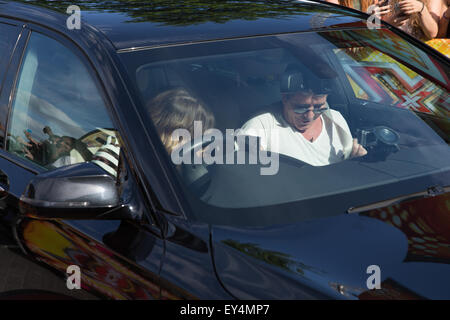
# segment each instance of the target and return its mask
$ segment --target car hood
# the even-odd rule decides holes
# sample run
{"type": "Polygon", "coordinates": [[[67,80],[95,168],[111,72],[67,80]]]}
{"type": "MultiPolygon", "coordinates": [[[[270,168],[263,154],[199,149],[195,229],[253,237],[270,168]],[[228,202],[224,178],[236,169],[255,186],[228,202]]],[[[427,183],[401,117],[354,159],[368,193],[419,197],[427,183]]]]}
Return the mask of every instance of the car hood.
{"type": "Polygon", "coordinates": [[[450,194],[443,194],[439,196],[417,199],[356,214],[340,214],[332,217],[300,222],[295,224],[256,228],[246,228],[215,226],[211,228],[215,266],[220,280],[226,289],[237,298],[244,299],[260,298],[265,299],[347,298],[354,299],[418,299],[422,298],[437,299],[450,299],[450,194]],[[378,273],[382,288],[369,290],[369,286],[378,273]],[[379,267],[379,272],[372,270],[379,267]]]}

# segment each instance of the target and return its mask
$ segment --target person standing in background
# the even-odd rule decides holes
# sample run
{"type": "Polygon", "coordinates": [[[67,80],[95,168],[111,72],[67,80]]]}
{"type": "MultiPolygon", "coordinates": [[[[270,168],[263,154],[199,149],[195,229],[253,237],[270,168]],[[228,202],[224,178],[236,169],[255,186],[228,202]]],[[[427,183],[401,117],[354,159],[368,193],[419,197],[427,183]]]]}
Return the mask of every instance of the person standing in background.
{"type": "Polygon", "coordinates": [[[443,12],[444,5],[443,0],[391,0],[392,9],[391,14],[384,20],[388,22],[393,21],[396,26],[420,40],[425,41],[433,39],[438,36],[438,26],[440,18],[443,12]]]}
{"type": "Polygon", "coordinates": [[[367,11],[371,4],[379,5],[379,16],[385,21],[399,28],[420,40],[424,41],[436,38],[438,34],[438,25],[444,9],[444,5],[443,0],[391,0],[387,1],[373,0],[325,0],[328,2],[345,6],[365,12],[367,11]]]}

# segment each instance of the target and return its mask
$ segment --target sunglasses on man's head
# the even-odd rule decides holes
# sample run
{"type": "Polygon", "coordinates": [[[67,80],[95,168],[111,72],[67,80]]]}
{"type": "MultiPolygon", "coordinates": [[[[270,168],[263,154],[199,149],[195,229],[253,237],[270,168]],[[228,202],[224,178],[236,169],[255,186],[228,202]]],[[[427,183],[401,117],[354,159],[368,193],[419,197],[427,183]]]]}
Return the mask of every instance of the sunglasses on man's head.
{"type": "MultiPolygon", "coordinates": [[[[311,111],[310,110],[311,104],[297,104],[293,109],[294,112],[299,114],[303,114],[309,111],[311,111]]],[[[324,106],[324,104],[313,104],[313,110],[311,110],[316,115],[324,113],[325,111],[329,109],[329,107],[328,106],[324,106]]]]}

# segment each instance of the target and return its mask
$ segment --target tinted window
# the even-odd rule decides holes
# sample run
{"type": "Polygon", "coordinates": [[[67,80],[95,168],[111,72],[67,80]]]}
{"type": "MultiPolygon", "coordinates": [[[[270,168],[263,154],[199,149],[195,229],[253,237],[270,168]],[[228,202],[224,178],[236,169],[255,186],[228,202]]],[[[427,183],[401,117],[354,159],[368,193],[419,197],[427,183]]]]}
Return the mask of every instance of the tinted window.
{"type": "Polygon", "coordinates": [[[9,61],[11,52],[17,39],[19,31],[17,27],[11,25],[1,24],[0,22],[0,53],[1,51],[0,58],[0,80],[1,78],[0,85],[3,80],[7,65],[9,61]]]}
{"type": "Polygon", "coordinates": [[[49,169],[82,162],[102,160],[102,167],[113,174],[118,162],[118,152],[116,134],[105,104],[96,83],[82,60],[68,48],[57,41],[34,32],[31,37],[21,69],[12,110],[9,128],[8,151],[35,163],[44,168],[49,169]]]}
{"type": "Polygon", "coordinates": [[[351,207],[370,203],[424,190],[433,185],[448,185],[450,180],[449,115],[449,67],[389,30],[350,30],[273,36],[198,44],[128,53],[122,55],[140,92],[149,124],[153,123],[162,143],[161,153],[171,163],[197,213],[226,222],[261,224],[344,213],[351,207]],[[363,144],[368,154],[355,157],[352,144],[353,140],[363,144]],[[239,141],[243,133],[247,140],[239,141]]]}
{"type": "MultiPolygon", "coordinates": [[[[19,29],[17,27],[0,23],[0,93],[3,86],[4,77],[10,58],[11,53],[13,49],[19,33],[19,29]]],[[[8,107],[5,105],[0,105],[0,146],[3,146],[4,132],[7,112],[6,108],[8,107]]]]}
{"type": "MultiPolygon", "coordinates": [[[[412,110],[423,113],[444,117],[448,117],[449,108],[447,99],[448,95],[446,89],[438,84],[439,82],[429,80],[418,72],[423,71],[428,73],[436,80],[446,84],[448,75],[426,55],[405,42],[401,42],[394,38],[403,47],[394,48],[388,48],[389,43],[383,43],[383,39],[377,39],[372,46],[363,47],[357,43],[341,43],[339,48],[333,50],[340,62],[351,85],[354,96],[359,99],[412,110]],[[391,56],[397,54],[398,58],[391,56]]],[[[356,33],[359,37],[362,35],[356,33]]]]}

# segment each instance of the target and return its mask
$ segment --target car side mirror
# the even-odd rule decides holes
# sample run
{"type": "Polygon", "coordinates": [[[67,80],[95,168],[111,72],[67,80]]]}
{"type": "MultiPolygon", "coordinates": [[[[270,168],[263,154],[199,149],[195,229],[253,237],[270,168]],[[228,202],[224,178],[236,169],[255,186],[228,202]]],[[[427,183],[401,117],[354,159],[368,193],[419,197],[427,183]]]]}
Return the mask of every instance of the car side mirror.
{"type": "Polygon", "coordinates": [[[36,176],[28,185],[24,193],[20,199],[20,211],[24,216],[40,219],[121,219],[127,218],[127,214],[126,205],[120,204],[120,197],[116,180],[100,167],[93,163],[81,163],[74,165],[68,166],[61,168],[36,176]]]}

